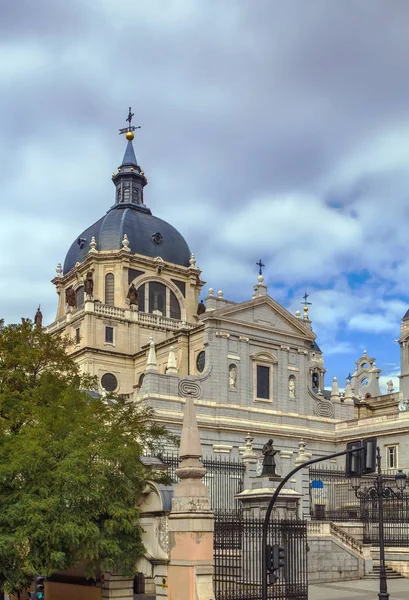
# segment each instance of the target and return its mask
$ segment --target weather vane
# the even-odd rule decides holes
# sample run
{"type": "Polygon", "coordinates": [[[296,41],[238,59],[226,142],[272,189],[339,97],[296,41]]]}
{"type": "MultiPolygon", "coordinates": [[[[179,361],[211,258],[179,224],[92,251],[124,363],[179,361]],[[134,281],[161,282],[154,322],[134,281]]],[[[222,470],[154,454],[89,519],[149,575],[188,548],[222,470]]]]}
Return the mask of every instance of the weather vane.
{"type": "Polygon", "coordinates": [[[305,290],[305,293],[303,297],[304,302],[301,302],[305,307],[312,304],[312,303],[307,301],[309,296],[305,290]]]}
{"type": "Polygon", "coordinates": [[[262,268],[265,267],[265,264],[263,264],[261,258],[256,264],[259,268],[259,275],[262,275],[262,268]]]}
{"type": "Polygon", "coordinates": [[[133,114],[130,106],[129,109],[128,116],[126,120],[129,124],[126,128],[119,129],[119,134],[126,134],[126,138],[130,141],[134,139],[134,135],[133,132],[137,129],[141,128],[141,126],[133,126],[132,124],[132,120],[134,116],[134,112],[133,114]]]}

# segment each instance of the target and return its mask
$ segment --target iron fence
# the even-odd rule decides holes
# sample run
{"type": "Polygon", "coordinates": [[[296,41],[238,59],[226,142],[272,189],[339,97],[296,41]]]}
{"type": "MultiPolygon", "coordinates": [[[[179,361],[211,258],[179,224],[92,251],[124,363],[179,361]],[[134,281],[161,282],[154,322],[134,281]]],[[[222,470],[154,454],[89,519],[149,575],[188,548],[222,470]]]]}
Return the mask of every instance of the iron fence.
{"type": "MultiPolygon", "coordinates": [[[[214,456],[216,457],[203,457],[202,462],[207,471],[202,481],[208,486],[212,509],[215,511],[224,510],[232,510],[238,508],[238,502],[235,498],[235,495],[243,491],[245,468],[244,464],[238,459],[214,456]]],[[[177,454],[158,454],[162,462],[168,466],[168,472],[174,481],[179,481],[176,472],[181,460],[177,454]]]]}
{"type": "MultiPolygon", "coordinates": [[[[402,498],[388,498],[383,501],[384,535],[385,546],[398,547],[405,547],[409,546],[409,495],[405,494],[402,498]]],[[[367,544],[378,545],[379,541],[378,499],[367,499],[361,501],[362,519],[364,524],[363,535],[363,542],[367,544]]]]}
{"type": "MultiPolygon", "coordinates": [[[[379,545],[378,502],[377,498],[365,499],[357,499],[349,479],[345,477],[345,472],[337,469],[328,469],[310,468],[310,513],[313,520],[340,522],[358,522],[363,524],[363,542],[367,544],[379,545]]],[[[409,495],[407,492],[402,499],[393,497],[383,500],[384,526],[384,538],[386,546],[409,546],[409,495]]],[[[384,484],[396,491],[395,471],[388,471],[382,475],[384,484]]],[[[361,488],[372,487],[376,475],[369,475],[361,478],[361,488]]]]}
{"type": "MultiPolygon", "coordinates": [[[[239,511],[216,512],[214,535],[214,562],[215,600],[261,600],[262,551],[261,543],[263,519],[246,517],[239,511]]],[[[268,587],[268,599],[273,600],[308,600],[307,559],[307,539],[306,522],[298,520],[275,520],[270,522],[268,537],[268,544],[278,544],[285,549],[285,566],[277,571],[278,581],[268,587]]]]}

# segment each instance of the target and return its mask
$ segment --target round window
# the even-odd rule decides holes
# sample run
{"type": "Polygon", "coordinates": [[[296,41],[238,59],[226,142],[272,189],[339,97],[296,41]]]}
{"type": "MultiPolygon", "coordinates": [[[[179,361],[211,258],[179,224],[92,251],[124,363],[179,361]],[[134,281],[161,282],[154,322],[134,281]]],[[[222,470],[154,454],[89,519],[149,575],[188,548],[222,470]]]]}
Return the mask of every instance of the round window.
{"type": "Polygon", "coordinates": [[[117,389],[118,383],[117,379],[113,374],[109,373],[105,373],[102,377],[101,380],[101,384],[104,389],[109,392],[113,392],[117,389]]]}
{"type": "Polygon", "coordinates": [[[197,370],[199,373],[203,372],[203,371],[205,367],[205,351],[201,351],[197,356],[196,363],[197,370]]]}

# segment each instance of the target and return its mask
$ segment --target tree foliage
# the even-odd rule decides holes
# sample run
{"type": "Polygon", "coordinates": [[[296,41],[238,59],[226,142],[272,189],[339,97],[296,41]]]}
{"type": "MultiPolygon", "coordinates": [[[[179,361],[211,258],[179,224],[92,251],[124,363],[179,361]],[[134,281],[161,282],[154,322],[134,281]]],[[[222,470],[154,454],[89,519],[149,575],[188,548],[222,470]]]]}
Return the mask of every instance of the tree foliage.
{"type": "Polygon", "coordinates": [[[173,439],[165,429],[155,424],[151,410],[117,398],[110,401],[86,392],[95,388],[96,382],[91,377],[82,375],[78,367],[67,353],[68,339],[50,335],[34,327],[30,321],[23,321],[21,325],[0,326],[0,581],[6,591],[15,592],[25,588],[36,573],[47,575],[84,563],[89,576],[96,576],[99,571],[113,571],[123,574],[133,574],[136,560],[144,552],[135,499],[145,486],[146,480],[159,478],[139,461],[144,449],[162,444],[173,439]]]}

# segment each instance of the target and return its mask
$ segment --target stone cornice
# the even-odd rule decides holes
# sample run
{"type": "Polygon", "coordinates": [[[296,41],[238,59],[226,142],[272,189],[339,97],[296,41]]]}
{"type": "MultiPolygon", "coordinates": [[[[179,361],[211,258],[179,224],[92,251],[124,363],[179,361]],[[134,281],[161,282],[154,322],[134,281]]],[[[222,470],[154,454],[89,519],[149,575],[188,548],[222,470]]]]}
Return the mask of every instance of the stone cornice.
{"type": "MultiPolygon", "coordinates": [[[[222,321],[237,323],[241,325],[257,325],[237,320],[230,320],[228,317],[233,314],[242,312],[250,308],[266,304],[281,316],[300,332],[301,336],[309,340],[314,341],[317,337],[308,327],[304,326],[301,319],[298,319],[269,296],[265,296],[252,299],[246,302],[235,304],[235,305],[217,309],[208,313],[204,313],[204,320],[209,320],[213,318],[222,321]]],[[[270,327],[261,326],[260,328],[270,331],[281,331],[270,327]]],[[[296,337],[296,333],[280,332],[293,336],[291,337],[296,337]]]]}
{"type": "MultiPolygon", "coordinates": [[[[100,262],[118,262],[119,259],[123,264],[129,268],[144,266],[155,271],[157,264],[156,258],[152,258],[137,254],[122,249],[117,251],[105,251],[91,252],[87,254],[77,267],[73,267],[68,273],[62,275],[61,277],[57,276],[52,279],[54,286],[59,284],[64,285],[76,277],[76,273],[83,275],[90,267],[91,263],[100,262]]],[[[185,279],[195,278],[202,273],[197,267],[194,271],[191,267],[185,267],[168,262],[164,262],[164,273],[169,272],[173,274],[177,274],[185,279]]]]}

